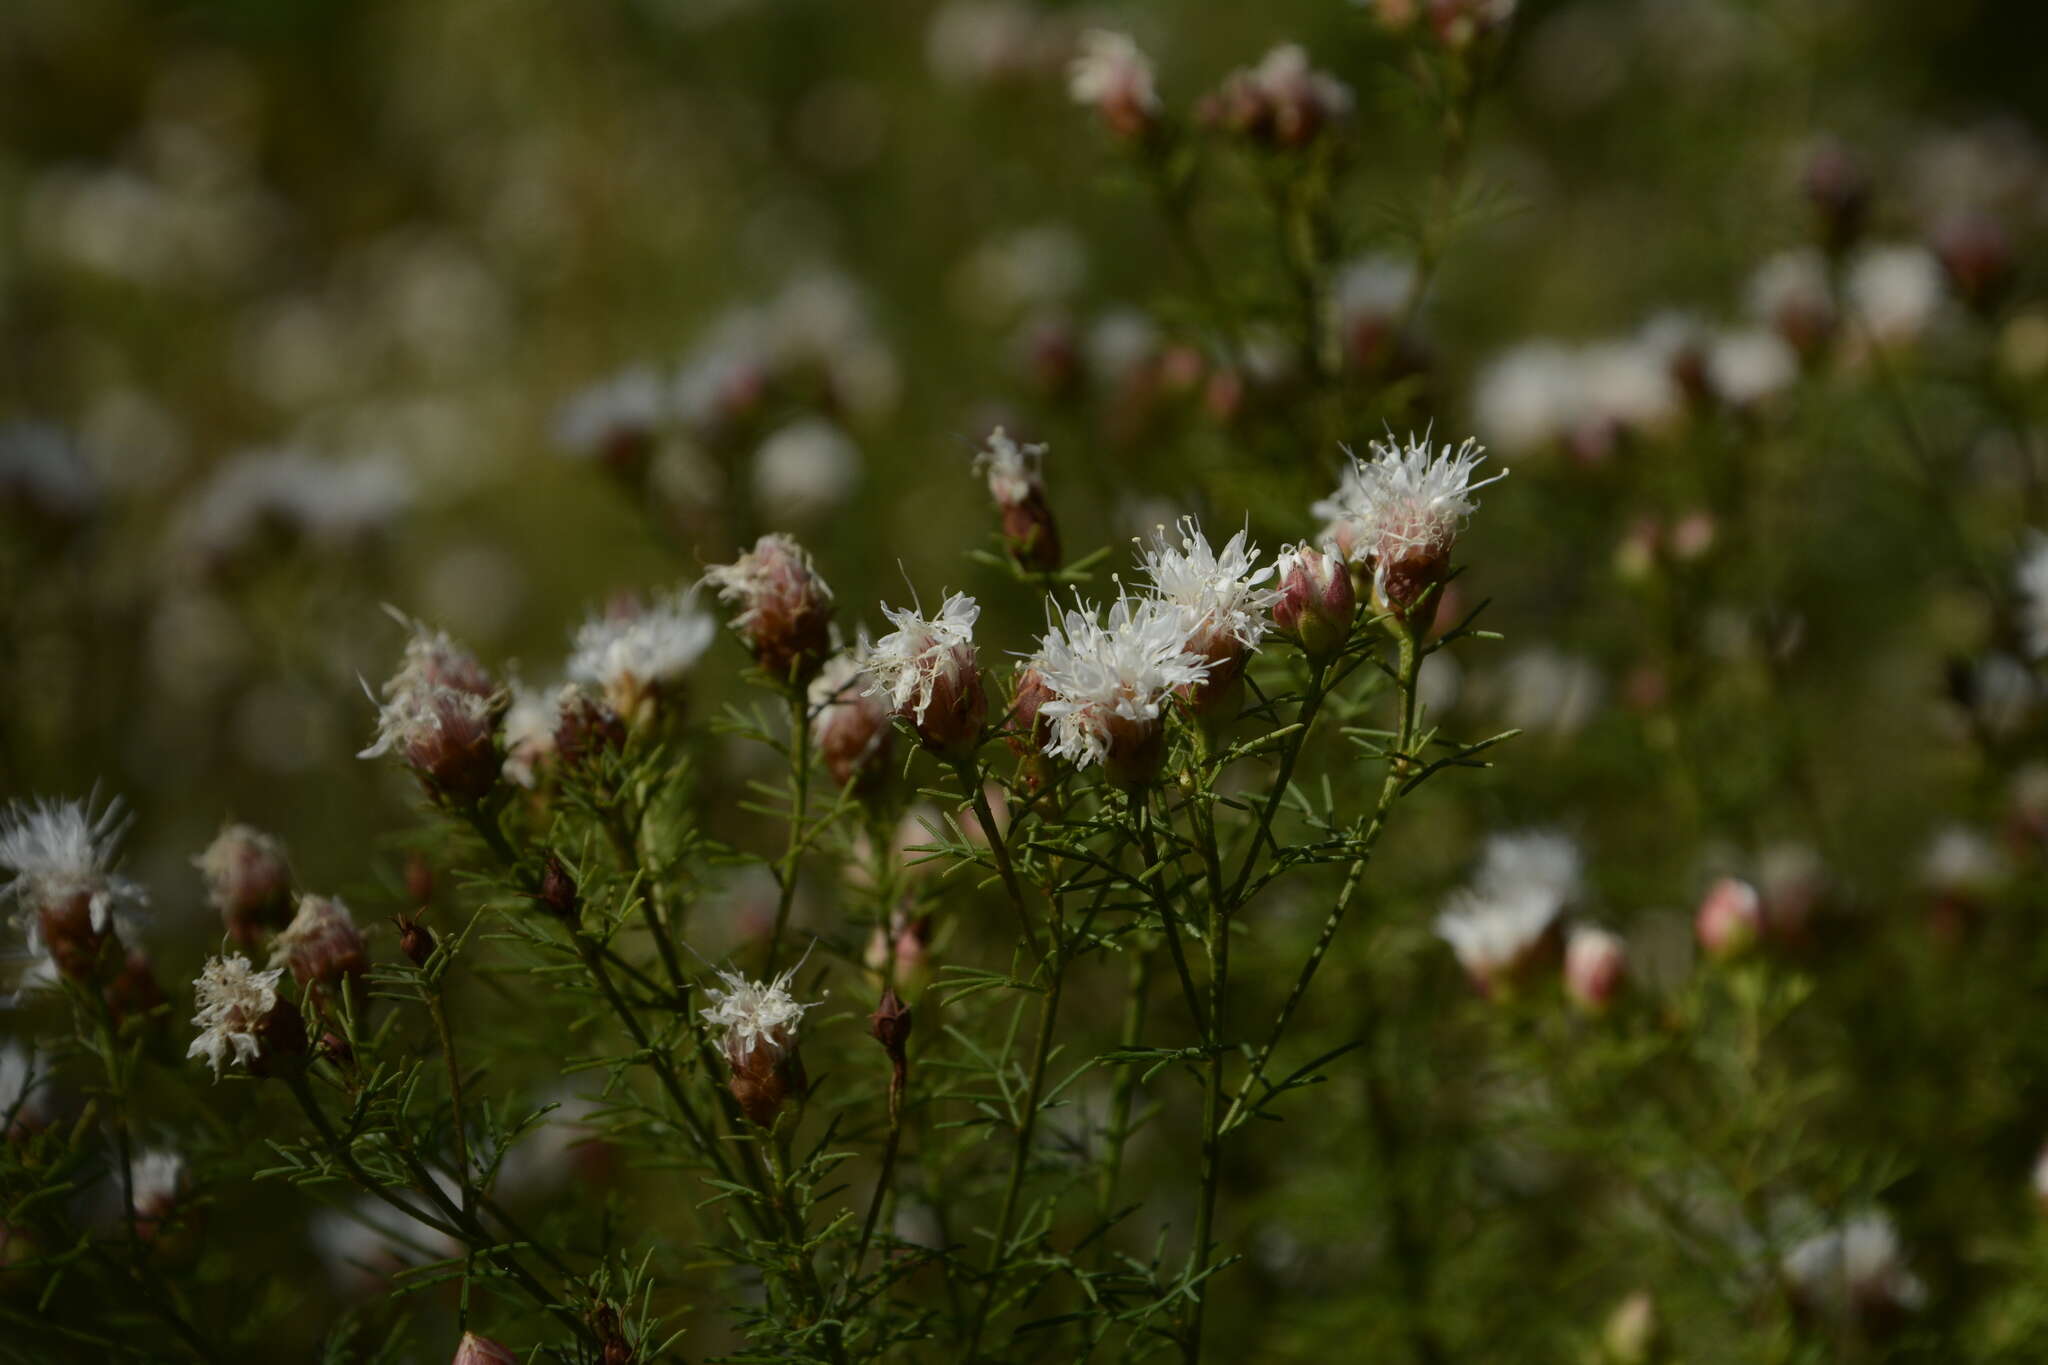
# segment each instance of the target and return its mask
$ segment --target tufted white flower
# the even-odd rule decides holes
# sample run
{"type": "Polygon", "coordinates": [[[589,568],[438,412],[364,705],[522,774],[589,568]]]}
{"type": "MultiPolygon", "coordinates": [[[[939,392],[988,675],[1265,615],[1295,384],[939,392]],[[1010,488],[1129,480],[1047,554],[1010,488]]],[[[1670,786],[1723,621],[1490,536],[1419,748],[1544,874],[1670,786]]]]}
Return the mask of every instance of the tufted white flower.
{"type": "Polygon", "coordinates": [[[637,615],[595,615],[577,630],[567,668],[570,679],[599,686],[615,711],[629,721],[636,717],[651,694],[680,682],[714,641],[718,628],[715,619],[698,605],[696,585],[665,596],[637,615]]]}
{"type": "Polygon", "coordinates": [[[1724,332],[1713,338],[1706,353],[1706,374],[1708,386],[1723,403],[1735,409],[1748,409],[1773,398],[1798,382],[1799,360],[1793,348],[1773,331],[1759,328],[1724,332]]]}
{"type": "Polygon", "coordinates": [[[787,989],[802,964],[797,964],[767,982],[749,980],[740,972],[721,970],[717,973],[725,988],[705,987],[705,994],[711,998],[714,1006],[699,1011],[707,1023],[722,1030],[724,1050],[735,1066],[742,1066],[758,1045],[765,1043],[778,1054],[792,1044],[804,1012],[822,1002],[797,1002],[787,989]]]}
{"type": "Polygon", "coordinates": [[[1259,550],[1249,543],[1247,530],[1236,531],[1220,553],[1209,544],[1194,516],[1179,521],[1180,543],[1176,549],[1165,527],[1158,528],[1153,545],[1141,553],[1141,566],[1158,597],[1185,612],[1187,649],[1210,660],[1256,646],[1267,629],[1269,611],[1279,595],[1278,589],[1265,586],[1275,573],[1275,565],[1257,566],[1259,550]]]}
{"type": "Polygon", "coordinates": [[[977,657],[972,634],[980,609],[972,597],[957,592],[946,597],[938,613],[927,620],[915,608],[895,609],[883,603],[881,612],[897,628],[874,643],[866,664],[876,692],[889,697],[895,710],[916,722],[923,722],[936,692],[943,684],[949,691],[976,672],[977,657]]]}
{"type": "Polygon", "coordinates": [[[1155,733],[1167,700],[1176,688],[1200,683],[1209,673],[1210,663],[1189,649],[1189,615],[1184,608],[1159,597],[1120,598],[1101,620],[1085,602],[1055,621],[1042,639],[1033,663],[1053,696],[1038,713],[1051,722],[1052,740],[1045,752],[1084,767],[1102,763],[1115,752],[1139,749],[1155,733]]]}
{"type": "Polygon", "coordinates": [[[131,1207],[135,1217],[142,1219],[160,1219],[169,1211],[181,1194],[185,1184],[186,1164],[181,1154],[166,1149],[150,1149],[136,1153],[130,1165],[131,1207]]]}
{"type": "Polygon", "coordinates": [[[1581,862],[1576,846],[1563,836],[1541,831],[1491,837],[1471,885],[1453,894],[1435,924],[1437,935],[1449,943],[1470,977],[1482,990],[1491,991],[1528,960],[1567,905],[1578,896],[1581,885],[1581,862]]]}
{"type": "Polygon", "coordinates": [[[974,457],[974,470],[985,475],[990,494],[999,506],[1010,506],[1023,503],[1043,490],[1042,463],[1049,447],[1042,443],[1020,443],[1010,438],[1003,427],[997,426],[990,434],[983,450],[974,457]]]}
{"type": "Polygon", "coordinates": [[[1151,62],[1128,34],[1092,28],[1081,35],[1079,52],[1068,67],[1068,94],[1078,104],[1098,106],[1120,131],[1135,132],[1161,109],[1151,62]]]}
{"type": "Polygon", "coordinates": [[[39,911],[86,896],[92,933],[105,934],[113,928],[115,912],[146,906],[148,897],[140,886],[112,874],[127,819],[118,800],[94,814],[91,801],[42,801],[13,803],[0,818],[0,865],[15,875],[1,894],[12,896],[18,907],[13,923],[25,931],[32,954],[43,955],[39,911]]]}
{"type": "Polygon", "coordinates": [[[1334,543],[1349,560],[1371,562],[1383,591],[1390,571],[1405,564],[1438,562],[1449,553],[1469,514],[1478,507],[1471,494],[1507,476],[1506,470],[1475,483],[1473,475],[1484,460],[1484,447],[1469,439],[1454,448],[1448,444],[1435,452],[1426,436],[1399,444],[1392,440],[1372,442],[1370,460],[1353,454],[1336,494],[1313,505],[1312,512],[1327,522],[1322,539],[1334,543]]]}
{"type": "Polygon", "coordinates": [[[1926,1285],[1905,1266],[1895,1227],[1884,1212],[1872,1210],[1853,1217],[1794,1246],[1782,1259],[1784,1273],[1802,1299],[1837,1315],[1884,1307],[1916,1312],[1926,1301],[1926,1285]]]}
{"type": "Polygon", "coordinates": [[[195,984],[195,1002],[197,1010],[191,1022],[201,1030],[188,1049],[187,1057],[205,1057],[218,1077],[225,1063],[238,1062],[247,1067],[260,1052],[259,1028],[278,1003],[277,985],[284,969],[255,970],[247,957],[238,953],[225,957],[214,957],[207,962],[195,984]]]}
{"type": "Polygon", "coordinates": [[[1920,336],[1933,321],[1945,299],[1946,288],[1942,266],[1932,251],[1912,243],[1868,246],[1852,261],[1845,287],[1850,302],[1875,339],[1882,345],[1905,344],[1920,336]]]}

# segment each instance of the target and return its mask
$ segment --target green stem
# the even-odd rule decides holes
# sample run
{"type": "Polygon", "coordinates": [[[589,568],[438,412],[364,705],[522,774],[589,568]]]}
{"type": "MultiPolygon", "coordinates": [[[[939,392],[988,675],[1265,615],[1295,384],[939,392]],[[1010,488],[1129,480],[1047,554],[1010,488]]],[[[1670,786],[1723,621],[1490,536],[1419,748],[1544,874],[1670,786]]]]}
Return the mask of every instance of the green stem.
{"type": "Polygon", "coordinates": [[[467,1141],[461,1069],[454,1045],[441,988],[438,982],[429,989],[429,1006],[439,1039],[449,1080],[452,1115],[453,1142],[466,1212],[474,1210],[475,1195],[467,1141]]]}
{"type": "Polygon", "coordinates": [[[772,979],[778,966],[784,933],[793,907],[797,878],[797,863],[805,842],[803,829],[807,804],[810,761],[810,727],[804,692],[792,688],[790,703],[791,740],[790,746],[793,804],[787,844],[779,872],[778,903],[768,950],[765,976],[772,979]]]}

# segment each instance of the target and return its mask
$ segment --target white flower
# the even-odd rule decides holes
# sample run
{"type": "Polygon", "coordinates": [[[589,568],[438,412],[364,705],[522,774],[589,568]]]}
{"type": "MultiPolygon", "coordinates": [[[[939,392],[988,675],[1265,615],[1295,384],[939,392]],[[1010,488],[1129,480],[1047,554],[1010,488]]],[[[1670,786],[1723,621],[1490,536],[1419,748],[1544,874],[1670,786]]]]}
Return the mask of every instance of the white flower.
{"type": "Polygon", "coordinates": [[[95,816],[90,800],[59,802],[45,799],[11,804],[0,818],[0,866],[15,874],[4,890],[19,907],[13,922],[25,931],[31,952],[42,956],[47,946],[42,942],[39,911],[86,896],[92,934],[105,934],[113,928],[116,912],[145,907],[148,896],[138,885],[113,875],[119,841],[128,823],[119,801],[112,801],[95,816]]]}
{"type": "Polygon", "coordinates": [[[1784,252],[1765,261],[1752,275],[1748,290],[1749,308],[1753,317],[1785,334],[1794,344],[1804,345],[1808,339],[1816,339],[1833,324],[1835,308],[1826,259],[1816,248],[1806,247],[1784,252]]]}
{"type": "Polygon", "coordinates": [[[1453,895],[1436,921],[1436,932],[1451,945],[1470,977],[1484,990],[1491,990],[1528,959],[1568,904],[1580,896],[1582,864],[1576,846],[1564,836],[1541,831],[1490,837],[1471,885],[1453,895]]]}
{"type": "Polygon", "coordinates": [[[1168,697],[1179,687],[1196,685],[1208,675],[1210,663],[1189,649],[1189,619],[1185,609],[1157,597],[1123,598],[1112,605],[1103,621],[1084,602],[1052,624],[1032,662],[1054,695],[1038,713],[1051,723],[1052,740],[1045,752],[1085,767],[1140,750],[1155,733],[1168,697]]]}
{"type": "Polygon", "coordinates": [[[1925,1284],[1905,1267],[1893,1222],[1881,1211],[1871,1210],[1799,1243],[1784,1256],[1781,1267],[1797,1293],[1808,1302],[1838,1315],[1876,1308],[1916,1311],[1926,1303],[1925,1284]]]}
{"type": "Polygon", "coordinates": [[[351,544],[386,528],[408,509],[414,498],[413,482],[401,464],[387,458],[371,457],[343,461],[316,456],[304,450],[287,448],[244,453],[222,464],[178,517],[180,539],[203,554],[230,555],[244,548],[269,527],[282,527],[326,547],[351,544]]]}
{"type": "Polygon", "coordinates": [[[1078,104],[1101,106],[1106,113],[1117,109],[1129,117],[1142,118],[1157,114],[1161,106],[1155,87],[1152,63],[1128,34],[1091,28],[1081,35],[1080,50],[1069,66],[1069,95],[1078,104]]]}
{"type": "Polygon", "coordinates": [[[1381,253],[1360,257],[1347,264],[1338,275],[1332,290],[1332,310],[1340,328],[1347,332],[1360,325],[1395,322],[1408,304],[1416,277],[1415,264],[1409,259],[1381,253]]]}
{"type": "Polygon", "coordinates": [[[1577,426],[1583,404],[1580,370],[1571,352],[1550,341],[1520,345],[1498,356],[1481,372],[1473,398],[1475,421],[1488,440],[1514,454],[1538,453],[1561,444],[1577,426]]]}
{"type": "Polygon", "coordinates": [[[564,696],[574,697],[577,690],[573,684],[550,688],[529,687],[515,677],[509,687],[510,701],[501,723],[502,744],[506,755],[501,770],[505,777],[523,787],[532,788],[537,781],[537,766],[553,752],[564,696]]]}
{"type": "Polygon", "coordinates": [[[1977,891],[1997,884],[2008,872],[2007,860],[1995,844],[1978,832],[1962,824],[1951,824],[1938,831],[1923,853],[1920,871],[1923,884],[1936,892],[1948,893],[1977,891]]]}
{"type": "Polygon", "coordinates": [[[2029,652],[2036,660],[2048,655],[2048,535],[2029,529],[2024,550],[2015,568],[2015,582],[2021,602],[2021,624],[2029,652]]]}
{"type": "Polygon", "coordinates": [[[1331,120],[1340,119],[1351,113],[1354,101],[1351,89],[1329,73],[1312,69],[1307,51],[1301,45],[1289,43],[1273,47],[1248,74],[1249,85],[1284,112],[1293,107],[1312,108],[1320,118],[1331,120]]]}
{"type": "Polygon", "coordinates": [[[257,1058],[262,1044],[257,1031],[278,1003],[277,984],[284,971],[282,967],[257,972],[246,957],[238,953],[225,957],[214,957],[207,962],[195,984],[196,1012],[191,1022],[201,1030],[188,1049],[187,1057],[205,1056],[218,1077],[225,1063],[232,1061],[247,1066],[257,1058]]]}
{"type": "Polygon", "coordinates": [[[1945,299],[1943,267],[1931,251],[1909,243],[1867,247],[1851,264],[1845,288],[1851,303],[1877,342],[1887,345],[1911,342],[1926,330],[1945,299]]]}
{"type": "Polygon", "coordinates": [[[717,622],[697,604],[697,586],[666,595],[645,611],[630,615],[600,615],[585,622],[576,633],[566,671],[571,679],[600,687],[619,716],[632,720],[647,697],[682,680],[717,636],[717,622]]]}
{"type": "Polygon", "coordinates": [[[756,1047],[765,1042],[778,1055],[793,1043],[803,1014],[821,1002],[796,1002],[787,989],[802,963],[797,964],[768,982],[751,981],[740,973],[721,969],[717,974],[726,988],[704,987],[714,1006],[699,1011],[706,1022],[724,1031],[723,1046],[734,1067],[743,1066],[756,1047]]]}
{"type": "Polygon", "coordinates": [[[1175,549],[1164,526],[1157,529],[1154,546],[1141,552],[1141,565],[1158,597],[1185,612],[1187,649],[1211,661],[1257,645],[1268,627],[1270,610],[1280,592],[1265,586],[1275,573],[1275,565],[1255,567],[1260,551],[1249,543],[1247,530],[1238,530],[1218,554],[1205,538],[1194,516],[1180,520],[1181,544],[1175,549]]]}
{"type": "Polygon", "coordinates": [[[1799,363],[1796,351],[1775,332],[1760,328],[1720,333],[1711,341],[1705,358],[1708,387],[1730,408],[1749,409],[1789,389],[1799,378],[1799,363]]]}
{"type": "Polygon", "coordinates": [[[1683,415],[1683,396],[1670,370],[1666,353],[1639,339],[1591,345],[1579,355],[1581,396],[1593,421],[1639,436],[1655,435],[1671,427],[1683,415]]]}
{"type": "Polygon", "coordinates": [[[150,1149],[136,1153],[130,1164],[131,1209],[138,1218],[161,1218],[177,1200],[185,1185],[185,1161],[178,1152],[160,1149],[150,1149]]]}
{"type": "Polygon", "coordinates": [[[793,521],[811,521],[841,504],[858,484],[862,467],[861,452],[852,439],[836,425],[821,418],[804,418],[770,433],[755,452],[752,475],[756,502],[771,517],[793,521]]]}
{"type": "Polygon", "coordinates": [[[974,470],[985,475],[990,493],[999,506],[1009,507],[1027,502],[1033,495],[1042,492],[1042,464],[1049,447],[1044,443],[1022,444],[1010,438],[1003,427],[997,426],[990,434],[984,449],[974,457],[974,470]]]}
{"type": "Polygon", "coordinates": [[[561,406],[554,428],[555,441],[564,451],[579,458],[600,459],[615,456],[626,446],[642,446],[651,439],[665,416],[661,382],[652,370],[637,365],[579,392],[561,406]]]}
{"type": "Polygon", "coordinates": [[[895,710],[916,722],[922,723],[937,691],[943,686],[951,696],[964,678],[977,673],[977,657],[972,634],[980,609],[972,597],[956,592],[945,599],[938,613],[927,620],[915,608],[896,609],[882,603],[881,612],[897,629],[875,642],[866,664],[876,692],[889,697],[895,710]]]}
{"type": "Polygon", "coordinates": [[[499,765],[492,748],[495,719],[505,697],[500,687],[471,654],[440,632],[391,610],[392,615],[411,630],[400,669],[383,686],[375,738],[357,757],[368,759],[395,752],[439,789],[463,796],[478,797],[496,777],[499,765]]]}
{"type": "Polygon", "coordinates": [[[1449,553],[1469,514],[1477,508],[1472,493],[1507,476],[1508,470],[1474,483],[1473,475],[1484,460],[1484,447],[1469,439],[1456,448],[1446,444],[1436,453],[1425,436],[1400,445],[1391,440],[1372,442],[1370,461],[1354,455],[1335,495],[1316,503],[1311,512],[1327,521],[1322,538],[1337,545],[1349,560],[1371,562],[1383,591],[1390,570],[1409,563],[1433,564],[1449,553]]]}

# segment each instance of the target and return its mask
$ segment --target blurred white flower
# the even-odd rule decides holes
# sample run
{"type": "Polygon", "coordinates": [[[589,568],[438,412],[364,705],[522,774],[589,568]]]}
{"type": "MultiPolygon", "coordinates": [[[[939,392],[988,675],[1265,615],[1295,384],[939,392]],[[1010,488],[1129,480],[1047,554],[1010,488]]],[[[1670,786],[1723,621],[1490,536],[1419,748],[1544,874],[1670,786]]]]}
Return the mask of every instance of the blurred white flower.
{"type": "Polygon", "coordinates": [[[1500,355],[1481,371],[1473,399],[1475,423],[1488,442],[1512,454],[1541,453],[1561,446],[1575,428],[1582,408],[1581,375],[1569,351],[1553,342],[1534,342],[1518,346],[1500,355]]]}
{"type": "Polygon", "coordinates": [[[768,435],[754,454],[753,484],[756,503],[770,520],[811,521],[840,506],[858,483],[862,468],[861,450],[841,428],[822,418],[802,418],[768,435]]]}
{"type": "Polygon", "coordinates": [[[11,922],[24,933],[30,955],[43,959],[63,956],[73,947],[88,954],[96,951],[99,939],[116,929],[117,919],[147,907],[148,895],[140,886],[114,874],[119,844],[129,822],[119,801],[112,801],[95,814],[92,801],[57,801],[42,799],[31,802],[15,801],[0,816],[0,866],[14,875],[1,893],[13,900],[17,908],[11,922]]]}
{"type": "Polygon", "coordinates": [[[1749,313],[1797,348],[1805,349],[1817,343],[1835,322],[1835,304],[1826,258],[1815,248],[1807,247],[1784,252],[1768,259],[1753,272],[1748,288],[1749,313]]]}
{"type": "Polygon", "coordinates": [[[1914,1312],[1925,1306],[1925,1284],[1906,1267],[1893,1223],[1883,1212],[1870,1209],[1799,1243],[1783,1256],[1782,1269],[1799,1299],[1810,1308],[1834,1317],[1880,1315],[1899,1311],[1914,1312]]]}
{"type": "Polygon", "coordinates": [[[1937,831],[1922,854],[1920,876],[1923,885],[1937,893],[1967,893],[1981,891],[2002,881],[2009,869],[2005,856],[1992,841],[1978,831],[1962,824],[1950,824],[1937,831]]]}
{"type": "Polygon", "coordinates": [[[665,595],[644,611],[594,616],[577,629],[566,671],[572,680],[598,686],[617,715],[631,723],[641,718],[647,706],[680,683],[717,637],[717,621],[697,604],[697,585],[665,595]]]}
{"type": "Polygon", "coordinates": [[[1758,328],[1718,333],[1709,344],[1706,356],[1706,377],[1709,388],[1725,405],[1741,411],[1758,407],[1791,388],[1799,378],[1799,359],[1793,348],[1774,331],[1758,328]]]}
{"type": "Polygon", "coordinates": [[[1845,290],[1854,309],[1879,345],[1903,345],[1918,339],[1932,323],[1945,299],[1946,289],[1942,266],[1932,252],[1915,244],[1872,245],[1860,252],[1851,264],[1845,290]]]}
{"type": "Polygon", "coordinates": [[[1567,905],[1577,899],[1581,890],[1581,860],[1576,846],[1561,834],[1533,831],[1490,837],[1471,883],[1452,895],[1436,922],[1436,932],[1451,946],[1468,975],[1482,992],[1491,994],[1506,986],[1530,961],[1567,905]]]}
{"type": "Polygon", "coordinates": [[[662,386],[654,371],[644,366],[634,366],[578,392],[561,406],[554,425],[555,443],[570,456],[614,465],[644,459],[658,433],[667,411],[662,386]]]}
{"type": "Polygon", "coordinates": [[[2029,528],[2021,554],[2014,568],[2014,579],[2019,599],[2020,625],[2029,652],[2036,660],[2048,656],[2048,534],[2029,528]]]}
{"type": "Polygon", "coordinates": [[[1069,95],[1076,103],[1096,107],[1113,131],[1126,136],[1136,136],[1146,130],[1161,111],[1151,62],[1128,34],[1092,28],[1081,35],[1080,50],[1069,65],[1069,95]]]}

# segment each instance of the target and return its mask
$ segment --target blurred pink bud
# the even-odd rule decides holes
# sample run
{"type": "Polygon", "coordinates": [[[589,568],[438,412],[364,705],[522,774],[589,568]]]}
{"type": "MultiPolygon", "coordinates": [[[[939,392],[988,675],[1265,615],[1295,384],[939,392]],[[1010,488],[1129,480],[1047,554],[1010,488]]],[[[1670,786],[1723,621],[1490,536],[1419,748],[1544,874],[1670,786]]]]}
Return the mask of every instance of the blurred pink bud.
{"type": "Polygon", "coordinates": [[[518,1365],[519,1357],[507,1347],[495,1341],[470,1333],[464,1333],[451,1365],[518,1365]]]}
{"type": "Polygon", "coordinates": [[[1616,934],[1596,927],[1578,926],[1571,930],[1567,943],[1564,967],[1564,982],[1567,993],[1574,1003],[1589,1013],[1600,1013],[1610,1005],[1621,989],[1627,973],[1627,953],[1624,941],[1616,934]]]}
{"type": "Polygon", "coordinates": [[[2015,259],[2010,238],[2000,223],[1981,214],[1963,214],[1943,222],[1935,232],[1934,248],[1958,294],[1975,308],[1995,302],[2010,278],[2015,259]]]}
{"type": "Polygon", "coordinates": [[[1702,950],[1711,958],[1722,960],[1741,954],[1754,944],[1763,928],[1762,901],[1752,884],[1737,878],[1724,877],[1712,884],[1701,901],[1695,920],[1696,937],[1702,950]]]}
{"type": "Polygon", "coordinates": [[[242,946],[252,946],[262,928],[280,928],[291,916],[291,873],[283,845],[275,838],[245,824],[229,824],[193,863],[202,872],[213,907],[220,912],[226,932],[242,946]]]}
{"type": "Polygon", "coordinates": [[[302,896],[292,923],[275,938],[271,961],[288,966],[295,980],[318,997],[322,991],[338,988],[345,979],[359,978],[367,971],[368,961],[364,939],[345,904],[339,898],[302,896]]]}
{"type": "Polygon", "coordinates": [[[717,589],[720,601],[739,606],[733,627],[748,646],[761,668],[778,682],[800,688],[806,685],[830,651],[831,590],[815,569],[807,552],[787,535],[771,534],[759,537],[752,549],[741,554],[733,563],[708,567],[703,580],[717,589]]]}
{"type": "Polygon", "coordinates": [[[1872,187],[1869,173],[1859,158],[1838,138],[1824,135],[1810,150],[1802,174],[1802,189],[1815,210],[1823,244],[1830,252],[1839,252],[1850,246],[1862,232],[1869,207],[1872,187]]]}

